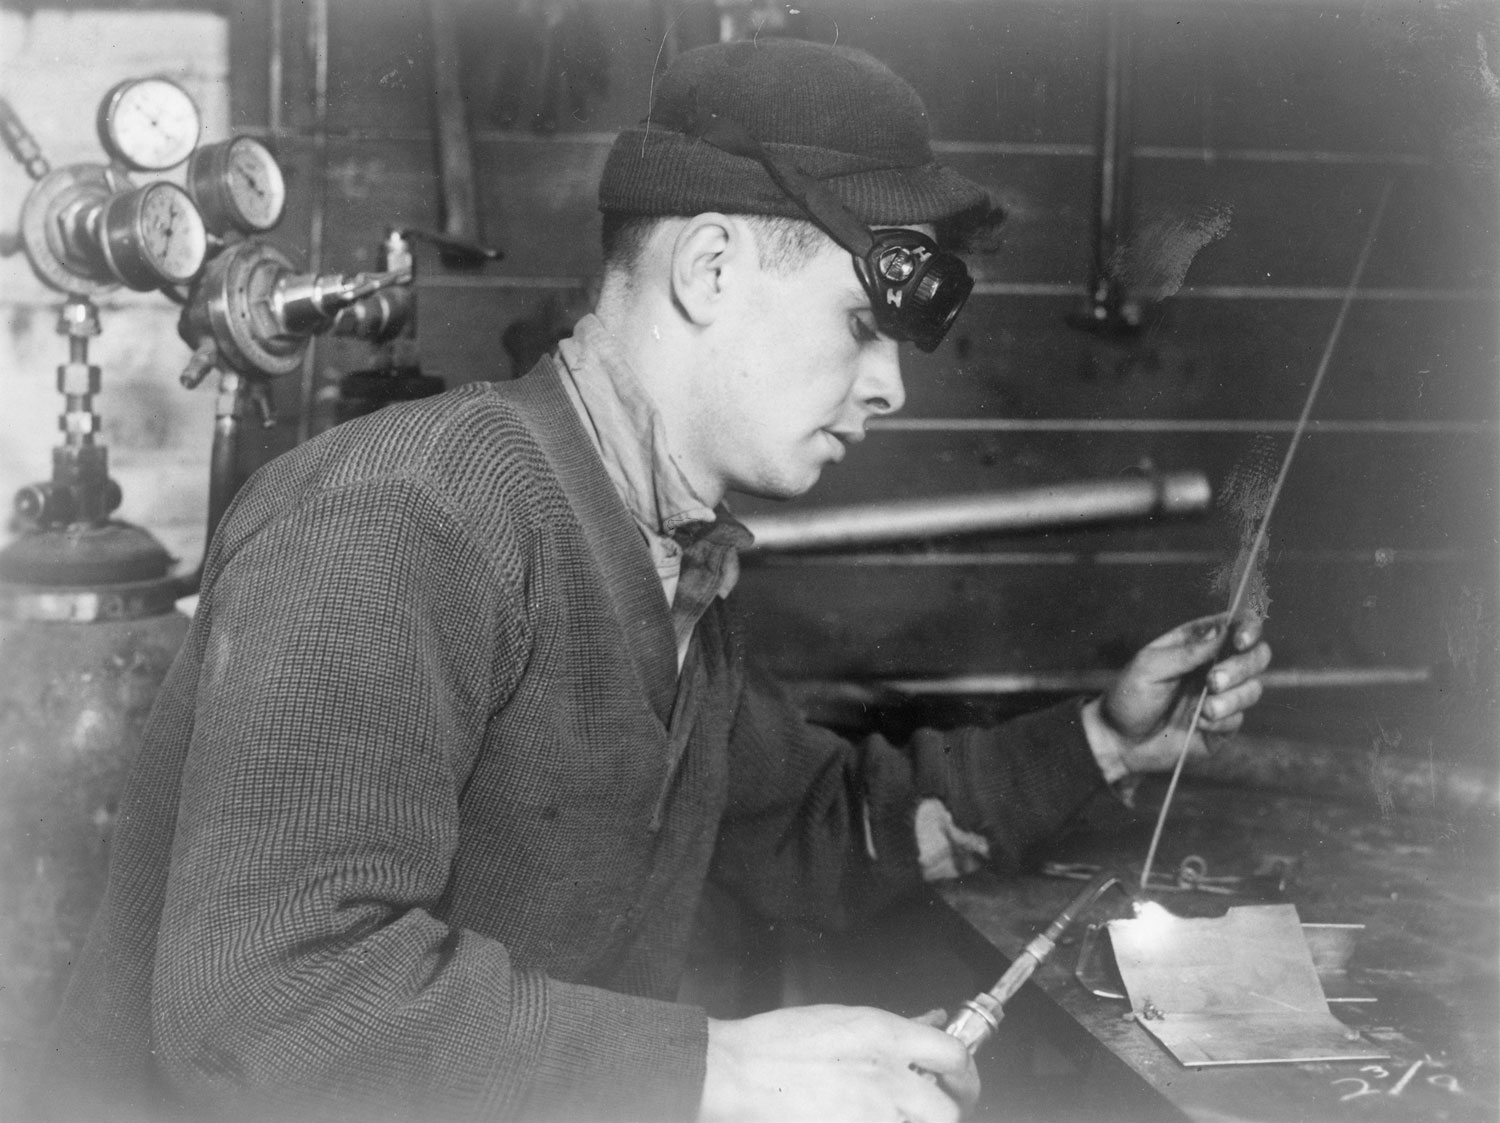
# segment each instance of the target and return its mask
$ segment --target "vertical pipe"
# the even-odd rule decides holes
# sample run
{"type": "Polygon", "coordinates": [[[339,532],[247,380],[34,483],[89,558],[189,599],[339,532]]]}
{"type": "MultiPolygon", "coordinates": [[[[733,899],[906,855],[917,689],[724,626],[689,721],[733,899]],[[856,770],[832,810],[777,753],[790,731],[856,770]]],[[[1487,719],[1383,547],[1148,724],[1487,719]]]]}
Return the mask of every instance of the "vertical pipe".
{"type": "MultiPolygon", "coordinates": [[[[328,190],[328,145],[329,13],[328,0],[314,0],[309,9],[308,44],[314,62],[314,136],[315,202],[310,219],[309,242],[309,270],[315,274],[322,272],[323,239],[328,190]]],[[[299,443],[306,441],[311,434],[312,413],[315,400],[315,377],[317,368],[318,340],[314,337],[307,348],[300,373],[300,396],[297,438],[299,443]]]]}
{"type": "Polygon", "coordinates": [[[238,490],[238,476],[240,417],[243,412],[244,377],[221,366],[216,396],[214,428],[211,449],[209,487],[205,536],[202,554],[194,569],[174,579],[173,600],[197,594],[200,590],[209,551],[218,526],[238,490]]]}
{"type": "Polygon", "coordinates": [[[1096,291],[1102,290],[1109,276],[1110,260],[1116,247],[1120,194],[1120,96],[1119,83],[1121,67],[1119,2],[1111,0],[1106,6],[1107,24],[1104,61],[1102,121],[1100,139],[1100,171],[1097,222],[1094,252],[1096,291]]]}
{"type": "MultiPolygon", "coordinates": [[[[69,365],[88,366],[89,348],[88,337],[70,333],[69,340],[69,365]]],[[[71,414],[80,413],[92,413],[93,408],[92,395],[86,392],[82,393],[69,392],[64,395],[66,412],[71,414]]],[[[69,428],[65,433],[65,444],[69,446],[83,446],[95,444],[95,435],[93,431],[78,433],[69,428]]]]}
{"type": "Polygon", "coordinates": [[[205,538],[205,557],[216,530],[237,490],[237,475],[239,418],[243,408],[241,398],[243,383],[242,376],[224,369],[220,374],[211,456],[207,530],[205,538]]]}
{"type": "Polygon", "coordinates": [[[1092,261],[1093,272],[1087,305],[1080,314],[1068,316],[1073,326],[1109,334],[1129,334],[1139,329],[1141,316],[1138,302],[1131,299],[1118,274],[1118,253],[1125,238],[1129,206],[1129,167],[1132,144],[1132,40],[1128,0],[1106,0],[1097,188],[1092,261]]]}
{"type": "MultiPolygon", "coordinates": [[[[88,297],[70,295],[66,301],[59,320],[58,331],[67,333],[70,365],[87,367],[89,363],[89,338],[99,332],[97,311],[88,297]]],[[[81,393],[75,388],[64,392],[65,414],[93,414],[93,391],[87,388],[81,393]]],[[[87,432],[78,432],[69,426],[64,429],[64,446],[77,448],[95,445],[98,422],[96,417],[87,432]]]]}
{"type": "Polygon", "coordinates": [[[271,0],[270,13],[270,49],[269,53],[267,122],[269,130],[274,137],[282,128],[282,116],[284,55],[282,38],[284,26],[283,0],[271,0]]]}
{"type": "Polygon", "coordinates": [[[1115,0],[1110,11],[1110,51],[1113,57],[1112,94],[1112,159],[1113,177],[1110,210],[1112,226],[1113,251],[1124,238],[1129,206],[1129,165],[1134,138],[1134,108],[1133,77],[1134,71],[1132,13],[1121,0],[1115,0]]]}
{"type": "MultiPolygon", "coordinates": [[[[479,240],[477,194],[467,115],[460,80],[460,37],[453,3],[449,0],[429,0],[428,6],[432,36],[432,71],[444,233],[458,240],[471,243],[479,240]]],[[[544,65],[543,74],[550,74],[550,68],[544,65]]]]}

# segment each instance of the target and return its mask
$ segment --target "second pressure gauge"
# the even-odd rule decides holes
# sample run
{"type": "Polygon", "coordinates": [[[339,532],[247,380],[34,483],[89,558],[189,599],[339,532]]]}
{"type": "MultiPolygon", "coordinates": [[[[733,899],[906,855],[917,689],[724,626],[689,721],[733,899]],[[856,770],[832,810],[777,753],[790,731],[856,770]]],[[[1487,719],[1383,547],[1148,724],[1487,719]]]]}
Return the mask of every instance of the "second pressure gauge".
{"type": "Polygon", "coordinates": [[[99,247],[112,273],[133,289],[147,291],[166,285],[186,284],[195,278],[204,264],[208,241],[203,221],[191,198],[180,188],[168,182],[157,182],[109,197],[99,212],[99,247]]]}
{"type": "Polygon", "coordinates": [[[212,232],[221,235],[231,229],[247,234],[261,233],[274,227],[282,216],[286,200],[286,189],[283,174],[272,153],[260,142],[250,137],[243,136],[199,148],[190,157],[187,169],[187,188],[202,213],[205,223],[212,232]]]}
{"type": "Polygon", "coordinates": [[[102,142],[110,154],[135,170],[156,171],[172,168],[188,158],[199,138],[202,122],[195,103],[182,87],[165,78],[155,77],[122,81],[107,93],[98,111],[98,131],[102,142]]]}

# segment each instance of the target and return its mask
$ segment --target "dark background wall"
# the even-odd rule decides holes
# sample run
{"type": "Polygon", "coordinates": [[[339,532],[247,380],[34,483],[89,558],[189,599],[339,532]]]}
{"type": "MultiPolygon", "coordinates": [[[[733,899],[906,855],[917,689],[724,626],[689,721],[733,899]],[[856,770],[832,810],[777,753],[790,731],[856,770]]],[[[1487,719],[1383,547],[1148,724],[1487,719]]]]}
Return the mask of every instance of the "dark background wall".
{"type": "MultiPolygon", "coordinates": [[[[1389,807],[1393,757],[1400,803],[1445,814],[1437,789],[1494,817],[1498,483],[1500,16],[1486,0],[1343,3],[1302,0],[1118,0],[1133,37],[1134,141],[1119,275],[1143,302],[1144,329],[1132,339],[1099,338],[1068,326],[1090,284],[1108,0],[810,0],[788,5],[449,0],[460,29],[455,75],[464,94],[482,237],[508,256],[478,272],[456,272],[423,251],[416,339],[402,353],[448,384],[511,376],[586,307],[598,259],[594,185],[615,130],[644,116],[654,70],[676,50],[718,37],[721,17],[871,49],[916,84],[927,100],[940,157],[991,185],[1010,213],[1000,248],[972,260],[979,287],[956,331],[934,356],[907,355],[908,404],[799,506],[940,495],[1181,469],[1203,470],[1221,498],[1264,479],[1282,457],[1384,192],[1390,197],[1315,413],[1270,530],[1268,633],[1289,676],[1375,676],[1375,685],[1272,689],[1240,741],[1255,777],[1311,787],[1332,777],[1389,807]],[[1340,747],[1335,769],[1289,767],[1312,745],[1340,747]]],[[[408,0],[37,3],[0,2],[0,87],[57,164],[101,158],[90,130],[100,95],[121,78],[164,72],[185,83],[204,108],[208,140],[234,130],[265,137],[287,168],[292,203],[274,239],[311,269],[370,269],[387,228],[442,225],[431,4],[408,0]]],[[[902,549],[768,559],[748,566],[738,595],[765,656],[808,688],[817,713],[849,725],[986,718],[1045,699],[1035,690],[900,703],[826,688],[898,677],[1055,674],[1063,685],[1084,683],[1178,620],[1228,603],[1213,579],[1241,545],[1242,514],[1231,502],[1204,519],[914,544],[902,549]]],[[[6,960],[0,1055],[26,1039],[56,997],[98,891],[112,802],[88,803],[105,784],[77,785],[74,757],[124,767],[155,682],[121,659],[94,680],[80,657],[76,687],[49,685],[35,731],[2,707],[0,877],[16,905],[0,928],[6,960]],[[73,882],[34,856],[56,833],[90,872],[73,882]]],[[[213,396],[175,385],[189,352],[175,336],[176,308],[154,294],[102,298],[105,434],[127,497],[121,515],[152,529],[191,564],[200,548],[213,396]]],[[[44,475],[56,428],[54,298],[16,256],[0,261],[1,492],[44,475]]],[[[277,427],[247,430],[240,474],[338,421],[342,378],[392,358],[362,344],[320,339],[304,369],[276,384],[277,427]]],[[[13,223],[30,181],[0,157],[0,226],[13,223]]],[[[27,677],[75,681],[34,657],[27,677]]]]}
{"type": "MultiPolygon", "coordinates": [[[[998,250],[974,258],[978,290],[955,332],[934,356],[907,355],[908,405],[799,505],[926,496],[1181,469],[1203,470],[1221,497],[1274,471],[1311,383],[1383,191],[1391,195],[1316,410],[1270,530],[1268,631],[1283,671],[1429,676],[1425,685],[1274,689],[1252,723],[1260,731],[1494,762],[1497,574],[1497,149],[1500,145],[1500,20],[1483,0],[1357,3],[1262,0],[1118,0],[1131,35],[1134,136],[1118,274],[1144,304],[1144,329],[1132,339],[1099,338],[1068,326],[1091,281],[1108,0],[813,0],[795,5],[615,0],[493,3],[447,0],[460,26],[456,73],[471,139],[481,236],[508,256],[478,272],[453,272],[427,253],[420,262],[416,357],[446,383],[510,376],[583,309],[598,262],[594,184],[615,129],[644,117],[654,73],[675,51],[719,36],[722,22],[870,48],[925,95],[940,157],[992,186],[1010,214],[998,250]]],[[[748,567],[740,595],[764,654],[792,677],[825,682],[984,673],[1100,672],[1176,621],[1228,603],[1212,579],[1239,547],[1243,520],[1232,504],[1203,519],[917,544],[903,549],[767,560],[748,567]]],[[[227,127],[267,138],[287,168],[292,203],[275,239],[312,269],[370,269],[387,228],[442,225],[431,4],[405,0],[40,4],[6,3],[7,58],[41,50],[43,18],[63,13],[82,34],[68,73],[104,74],[157,56],[114,31],[121,16],[154,28],[218,17],[227,25],[227,127]]],[[[105,429],[127,481],[126,517],[190,538],[201,509],[210,393],[183,394],[172,380],[188,352],[173,338],[171,306],[147,295],[107,308],[105,429]]],[[[320,339],[304,369],[276,384],[279,426],[247,434],[242,473],[338,420],[340,379],[383,358],[366,345],[320,339]]],[[[10,313],[29,417],[5,471],[42,477],[52,420],[50,294],[37,294],[10,313]]],[[[42,135],[87,135],[98,90],[20,87],[6,89],[42,135]]],[[[1009,695],[967,699],[962,714],[986,714],[1037,700],[1009,695]]],[[[898,720],[955,718],[954,704],[899,707],[898,720]]],[[[158,55],[191,38],[151,31],[158,55]]],[[[871,711],[842,709],[834,717],[864,722],[871,711]]],[[[25,178],[7,168],[16,200],[25,178]]]]}
{"type": "MultiPolygon", "coordinates": [[[[1131,339],[1098,338],[1067,326],[1090,283],[1107,4],[1088,0],[940,3],[809,3],[760,9],[766,28],[870,49],[924,93],[941,158],[991,185],[1010,213],[1001,247],[972,261],[979,288],[956,331],[934,356],[907,356],[908,406],[801,503],[809,505],[943,494],[1162,470],[1203,469],[1218,493],[1274,475],[1327,342],[1383,190],[1391,191],[1363,280],[1271,529],[1269,632],[1284,670],[1433,671],[1428,686],[1275,690],[1257,717],[1258,729],[1492,760],[1496,585],[1497,239],[1495,172],[1500,129],[1500,35],[1491,5],[1134,1],[1120,5],[1133,36],[1134,140],[1121,274],[1145,304],[1144,330],[1131,339]]],[[[1240,545],[1241,513],[1224,506],[1208,519],[927,544],[904,550],[779,559],[750,567],[740,594],[763,651],[787,674],[816,680],[1105,669],[1178,620],[1228,603],[1213,577],[1240,545]]],[[[654,66],[676,49],[716,37],[720,12],[711,4],[457,5],[482,234],[508,256],[479,274],[453,275],[432,261],[421,269],[419,341],[423,371],[454,383],[515,373],[504,333],[542,335],[584,309],[598,254],[593,185],[614,129],[644,117],[654,66]],[[555,119],[538,128],[549,43],[562,67],[555,119]]],[[[318,65],[319,4],[231,6],[232,123],[270,137],[291,174],[293,205],[278,237],[324,268],[369,268],[385,227],[441,223],[429,11],[422,4],[333,0],[326,5],[326,71],[318,65]]],[[[256,462],[329,423],[336,378],[371,359],[358,345],[324,342],[305,375],[279,387],[284,422],[250,458],[256,462]]],[[[1032,700],[987,698],[985,709],[1032,700]]]]}

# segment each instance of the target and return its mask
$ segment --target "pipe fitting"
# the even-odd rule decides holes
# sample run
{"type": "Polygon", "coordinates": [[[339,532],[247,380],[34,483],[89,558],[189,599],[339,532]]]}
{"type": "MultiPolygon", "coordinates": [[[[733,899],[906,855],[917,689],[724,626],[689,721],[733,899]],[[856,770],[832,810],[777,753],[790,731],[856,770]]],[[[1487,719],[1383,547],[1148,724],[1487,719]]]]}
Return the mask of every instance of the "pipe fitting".
{"type": "Polygon", "coordinates": [[[59,428],[69,436],[92,436],[102,431],[102,419],[97,413],[70,411],[60,416],[59,423],[59,428]]]}
{"type": "Polygon", "coordinates": [[[79,362],[69,362],[58,366],[57,390],[62,394],[81,397],[98,394],[101,388],[101,368],[95,365],[79,362]]]}

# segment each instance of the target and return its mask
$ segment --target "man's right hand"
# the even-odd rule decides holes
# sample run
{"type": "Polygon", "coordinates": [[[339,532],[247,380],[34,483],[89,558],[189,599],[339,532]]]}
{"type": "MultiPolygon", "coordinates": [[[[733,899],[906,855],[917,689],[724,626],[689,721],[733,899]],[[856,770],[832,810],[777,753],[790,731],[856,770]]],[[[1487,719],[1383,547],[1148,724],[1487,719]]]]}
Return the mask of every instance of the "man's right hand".
{"type": "Polygon", "coordinates": [[[784,1009],[736,1021],[710,1020],[705,1085],[698,1123],[750,1123],[756,1121],[827,1123],[954,1123],[978,1098],[979,1078],[966,1047],[940,1029],[875,1009],[825,1005],[784,1009]]]}

